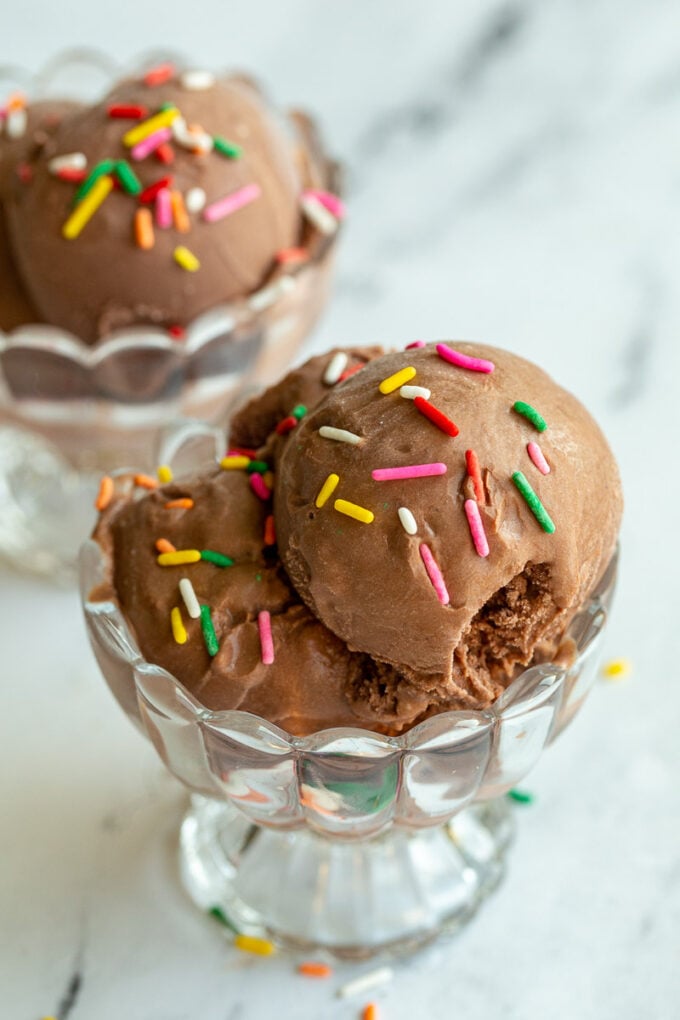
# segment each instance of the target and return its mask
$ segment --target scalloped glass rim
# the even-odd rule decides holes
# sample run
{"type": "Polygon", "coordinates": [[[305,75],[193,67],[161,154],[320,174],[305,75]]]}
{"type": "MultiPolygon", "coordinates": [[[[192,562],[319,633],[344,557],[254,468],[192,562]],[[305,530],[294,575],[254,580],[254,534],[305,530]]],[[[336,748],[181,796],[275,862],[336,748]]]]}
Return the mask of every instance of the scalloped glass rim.
{"type": "MultiPolygon", "coordinates": [[[[308,260],[277,275],[275,269],[259,289],[231,302],[222,303],[204,312],[185,327],[185,336],[180,340],[169,337],[167,331],[147,324],[115,331],[91,345],[68,331],[41,322],[22,325],[10,331],[0,330],[0,354],[14,350],[41,351],[59,355],[89,369],[96,368],[111,355],[127,350],[162,350],[187,359],[212,341],[235,329],[256,324],[261,314],[275,309],[330,253],[343,229],[340,221],[337,230],[330,237],[315,233],[315,243],[308,260]]],[[[103,90],[124,73],[138,72],[156,62],[170,60],[180,68],[192,67],[192,62],[175,50],[147,50],[124,64],[119,64],[101,50],[75,47],[57,53],[37,72],[0,64],[0,87],[4,81],[20,86],[42,98],[52,95],[64,96],[63,91],[51,92],[60,71],[71,65],[90,66],[103,75],[103,90]]],[[[342,197],[344,193],[342,166],[326,153],[315,120],[305,113],[306,125],[316,146],[323,157],[330,190],[342,197]]],[[[292,111],[280,111],[284,120],[290,124],[292,111]]]]}
{"type": "Polygon", "coordinates": [[[109,632],[114,636],[119,658],[134,670],[136,688],[144,694],[144,679],[171,685],[180,692],[189,715],[197,722],[213,730],[227,729],[247,736],[259,729],[261,739],[265,732],[280,750],[270,747],[271,754],[287,754],[291,750],[310,753],[328,750],[330,744],[355,740],[364,745],[371,740],[384,752],[423,750],[437,751],[437,737],[441,736],[451,746],[452,730],[462,741],[492,727],[496,722],[532,711],[554,695],[556,686],[562,685],[570,670],[581,663],[605,624],[616,580],[618,557],[617,549],[594,592],[573,620],[565,636],[573,636],[576,654],[572,663],[564,666],[553,663],[542,663],[528,667],[508,687],[492,706],[482,711],[463,710],[437,713],[396,737],[389,737],[368,729],[345,727],[329,728],[304,737],[296,736],[263,718],[241,710],[213,711],[200,704],[178,679],[165,669],[144,659],[118,607],[111,601],[90,602],[88,596],[101,576],[106,557],[98,543],[90,538],[81,548],[79,566],[81,596],[85,615],[92,620],[105,618],[109,632]],[[529,698],[522,698],[523,688],[529,690],[529,698]]]}

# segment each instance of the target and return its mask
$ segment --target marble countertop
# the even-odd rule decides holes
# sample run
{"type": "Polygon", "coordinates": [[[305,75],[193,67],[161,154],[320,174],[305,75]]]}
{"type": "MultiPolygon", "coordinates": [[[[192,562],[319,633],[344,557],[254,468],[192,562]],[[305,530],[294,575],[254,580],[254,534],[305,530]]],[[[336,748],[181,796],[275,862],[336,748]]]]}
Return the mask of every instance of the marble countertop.
{"type": "MultiPolygon", "coordinates": [[[[335,341],[403,343],[415,337],[467,337],[497,342],[540,362],[589,406],[607,432],[621,464],[627,500],[620,588],[604,654],[631,660],[633,673],[621,683],[599,683],[582,715],[524,783],[536,795],[534,805],[517,808],[518,834],[504,885],[461,936],[397,966],[395,979],[379,996],[383,1020],[454,1016],[472,1020],[671,1020],[680,1002],[680,825],[678,737],[680,636],[675,586],[680,558],[665,536],[680,501],[677,410],[680,399],[680,8],[669,0],[522,0],[468,4],[261,2],[233,7],[213,0],[182,14],[147,0],[136,4],[132,22],[116,10],[75,0],[65,7],[29,0],[16,9],[0,47],[0,58],[37,69],[58,46],[103,43],[122,62],[149,47],[182,49],[206,66],[237,64],[257,70],[282,102],[311,104],[325,123],[329,140],[351,169],[351,214],[343,240],[335,299],[308,350],[320,350],[335,341]]],[[[74,593],[4,572],[0,577],[3,701],[0,723],[0,1015],[11,1020],[248,1020],[275,1014],[281,1020],[358,1017],[360,1003],[337,1000],[328,985],[299,979],[290,956],[263,961],[233,952],[218,927],[194,911],[177,883],[174,841],[185,795],[112,702],[87,646],[74,593]]]]}

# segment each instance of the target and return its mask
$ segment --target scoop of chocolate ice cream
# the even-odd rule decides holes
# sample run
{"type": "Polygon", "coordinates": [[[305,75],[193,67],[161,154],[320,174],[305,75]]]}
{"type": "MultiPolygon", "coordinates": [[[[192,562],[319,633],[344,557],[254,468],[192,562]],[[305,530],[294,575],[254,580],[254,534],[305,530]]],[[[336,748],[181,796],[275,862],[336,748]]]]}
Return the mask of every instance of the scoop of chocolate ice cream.
{"type": "Polygon", "coordinates": [[[459,344],[381,355],[373,349],[315,357],[241,410],[232,426],[233,459],[194,478],[179,480],[147,494],[129,478],[119,483],[94,535],[105,552],[107,579],[93,596],[118,602],[146,658],[168,669],[208,708],[239,708],[259,714],[299,735],[332,725],[357,725],[393,734],[438,711],[488,707],[525,665],[554,656],[571,619],[596,586],[613,553],[620,520],[621,494],[616,466],[601,432],[581,405],[532,364],[506,352],[478,345],[459,344]],[[190,580],[215,629],[213,655],[199,619],[191,617],[178,586],[182,577],[190,580]],[[176,564],[158,555],[159,538],[191,553],[195,562],[176,564]],[[261,613],[269,614],[274,655],[267,657],[261,613]],[[171,628],[172,610],[177,608],[187,639],[179,643],[171,628]],[[421,387],[421,392],[402,391],[398,383],[421,387]]]}
{"type": "Polygon", "coordinates": [[[30,114],[20,138],[0,137],[0,218],[4,223],[0,259],[11,271],[0,307],[0,327],[9,329],[33,310],[36,319],[65,329],[90,343],[120,328],[147,323],[162,327],[185,325],[209,308],[254,293],[276,268],[276,253],[299,245],[303,234],[301,192],[314,185],[314,158],[293,122],[280,117],[251,82],[239,77],[219,78],[177,75],[151,87],[144,79],[123,81],[97,105],[73,107],[46,131],[40,118],[30,114]],[[114,185],[84,222],[74,227],[72,217],[93,192],[91,175],[102,171],[101,181],[114,185]],[[13,308],[19,290],[25,297],[27,308],[13,308]],[[165,181],[160,199],[149,192],[165,181]]]}

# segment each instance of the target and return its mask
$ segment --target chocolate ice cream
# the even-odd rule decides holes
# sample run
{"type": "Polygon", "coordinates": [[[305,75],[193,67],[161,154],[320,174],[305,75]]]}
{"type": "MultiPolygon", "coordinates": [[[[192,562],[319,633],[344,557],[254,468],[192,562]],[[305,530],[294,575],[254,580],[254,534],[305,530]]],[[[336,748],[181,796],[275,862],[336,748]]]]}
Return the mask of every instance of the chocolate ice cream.
{"type": "Polygon", "coordinates": [[[454,342],[381,355],[373,349],[316,357],[248,405],[232,422],[233,453],[217,468],[147,493],[129,477],[118,481],[94,535],[106,553],[108,576],[93,598],[110,598],[119,604],[146,658],[170,670],[208,709],[238,708],[258,714],[299,735],[333,725],[353,725],[395,734],[437,711],[487,708],[525,666],[555,656],[571,620],[596,586],[614,552],[621,514],[621,491],[616,465],[600,430],[582,406],[535,366],[507,352],[480,345],[454,342]],[[197,602],[193,616],[185,585],[189,580],[197,602]]]}

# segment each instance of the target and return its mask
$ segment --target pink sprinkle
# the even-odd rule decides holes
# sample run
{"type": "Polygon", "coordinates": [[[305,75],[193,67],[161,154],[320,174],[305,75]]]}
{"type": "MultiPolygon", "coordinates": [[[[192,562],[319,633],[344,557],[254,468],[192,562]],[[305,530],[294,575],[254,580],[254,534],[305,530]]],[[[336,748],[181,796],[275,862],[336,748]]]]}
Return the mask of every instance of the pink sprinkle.
{"type": "Polygon", "coordinates": [[[490,373],[494,371],[495,366],[493,362],[484,359],[468,356],[456,351],[444,344],[436,344],[436,351],[442,359],[452,364],[462,368],[483,373],[490,373]]]}
{"type": "Polygon", "coordinates": [[[372,478],[377,481],[382,481],[418,478],[445,474],[448,470],[446,464],[439,462],[434,463],[422,464],[400,467],[378,469],[372,470],[372,478]]]}
{"type": "Polygon", "coordinates": [[[271,497],[271,492],[267,487],[261,475],[257,473],[254,473],[249,476],[249,483],[254,493],[263,501],[268,501],[271,497]]]}
{"type": "Polygon", "coordinates": [[[417,341],[410,343],[406,345],[405,350],[416,349],[421,348],[426,346],[426,342],[422,340],[417,340],[417,341]]]}
{"type": "Polygon", "coordinates": [[[464,506],[473,543],[476,551],[480,557],[486,557],[489,553],[489,547],[478,506],[475,500],[471,499],[466,499],[464,506]]]}
{"type": "Polygon", "coordinates": [[[258,624],[261,648],[261,660],[264,665],[271,665],[274,661],[274,651],[270,613],[267,611],[261,611],[258,616],[258,624]]]}
{"type": "Polygon", "coordinates": [[[207,221],[213,223],[231,214],[260,197],[261,191],[260,186],[254,183],[242,188],[205,207],[203,211],[203,218],[207,221]]]}
{"type": "Polygon", "coordinates": [[[161,188],[156,195],[155,208],[155,217],[157,226],[162,229],[168,229],[172,226],[173,220],[170,189],[166,188],[161,188]]]}
{"type": "Polygon", "coordinates": [[[544,475],[550,474],[551,469],[540,447],[537,443],[532,441],[528,443],[527,448],[528,453],[532,461],[539,471],[544,475]]]}
{"type": "Polygon", "coordinates": [[[419,548],[420,554],[431,582],[439,600],[442,605],[448,605],[450,601],[449,595],[440,569],[433,556],[432,552],[426,544],[422,543],[419,548]]]}
{"type": "Polygon", "coordinates": [[[144,159],[163,144],[169,141],[172,137],[172,130],[168,127],[163,127],[152,133],[138,143],[131,149],[130,153],[133,160],[139,161],[144,159]]]}
{"type": "Polygon", "coordinates": [[[316,189],[309,189],[303,192],[303,197],[307,196],[315,199],[329,211],[334,216],[338,219],[342,219],[345,215],[345,205],[339,197],[329,192],[316,189]]]}

